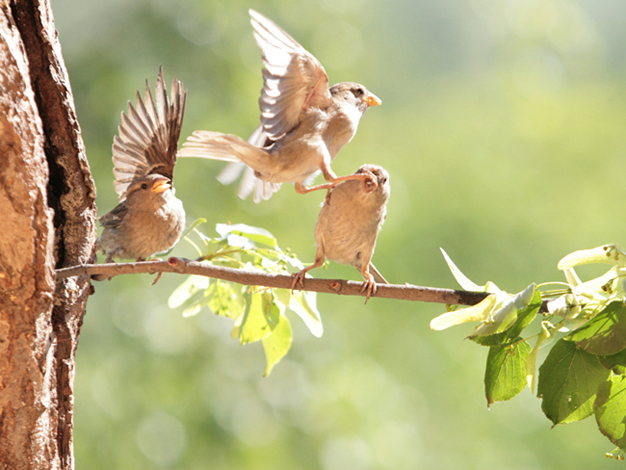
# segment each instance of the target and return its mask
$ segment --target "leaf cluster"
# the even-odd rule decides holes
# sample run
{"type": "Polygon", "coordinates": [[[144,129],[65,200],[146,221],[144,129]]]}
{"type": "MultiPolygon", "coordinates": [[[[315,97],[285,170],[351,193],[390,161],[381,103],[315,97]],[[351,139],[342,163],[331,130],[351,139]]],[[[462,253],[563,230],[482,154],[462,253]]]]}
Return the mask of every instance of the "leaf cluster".
{"type": "Polygon", "coordinates": [[[557,267],[565,272],[567,283],[550,283],[539,286],[532,284],[519,294],[509,294],[499,289],[493,282],[480,287],[464,276],[444,251],[444,256],[455,278],[464,289],[491,293],[482,302],[474,306],[447,312],[432,320],[431,327],[437,330],[468,322],[480,322],[469,338],[478,344],[489,347],[484,380],[487,405],[513,398],[527,386],[542,399],[542,409],[547,418],[555,425],[578,421],[594,415],[601,433],[617,446],[617,450],[606,455],[621,459],[626,449],[626,298],[623,281],[626,277],[626,255],[622,248],[614,244],[573,253],[562,259],[557,267]],[[590,263],[606,263],[614,265],[604,275],[586,282],[581,281],[575,271],[576,266],[590,263]],[[537,358],[539,350],[547,345],[552,345],[537,374],[537,358]],[[541,332],[525,337],[524,332],[539,316],[541,332]],[[543,300],[549,300],[547,313],[539,314],[543,300]],[[559,285],[559,290],[546,290],[547,285],[559,285]],[[528,341],[536,337],[535,347],[531,347],[528,341]]]}
{"type": "MultiPolygon", "coordinates": [[[[261,341],[266,359],[265,375],[269,375],[272,369],[288,352],[292,343],[292,329],[285,312],[291,311],[302,319],[313,335],[320,337],[323,332],[321,317],[316,305],[316,294],[312,292],[291,291],[287,289],[272,289],[256,286],[247,287],[217,279],[211,279],[203,276],[191,275],[173,291],[168,302],[170,308],[183,307],[183,316],[196,315],[205,308],[218,315],[234,320],[231,337],[238,340],[242,345],[261,341]]],[[[195,228],[195,223],[192,230],[200,240],[197,244],[187,235],[185,239],[197,249],[200,260],[207,261],[215,265],[268,273],[289,275],[293,270],[300,270],[304,267],[294,254],[280,248],[275,237],[267,230],[243,224],[220,224],[216,225],[217,237],[209,237],[195,228]]]]}

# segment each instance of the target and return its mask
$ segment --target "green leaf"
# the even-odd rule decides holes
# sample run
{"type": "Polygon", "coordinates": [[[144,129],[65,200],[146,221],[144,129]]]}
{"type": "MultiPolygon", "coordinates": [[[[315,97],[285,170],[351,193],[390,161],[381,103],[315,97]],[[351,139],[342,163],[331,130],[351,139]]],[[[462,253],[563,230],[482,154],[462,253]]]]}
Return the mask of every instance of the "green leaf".
{"type": "Polygon", "coordinates": [[[271,334],[262,339],[262,344],[264,349],[266,360],[266,367],[264,376],[268,376],[275,365],[286,355],[290,348],[292,343],[292,332],[290,324],[287,318],[279,314],[279,318],[273,329],[271,334]]]}
{"type": "Polygon", "coordinates": [[[293,255],[278,250],[278,246],[276,249],[266,248],[257,248],[255,251],[256,254],[274,262],[276,266],[280,268],[280,272],[287,273],[289,267],[299,270],[304,268],[304,264],[293,255]]]}
{"type": "Polygon", "coordinates": [[[610,441],[621,449],[626,451],[626,377],[620,376],[613,376],[607,381],[601,385],[596,402],[596,420],[600,430],[610,441]]]}
{"type": "Polygon", "coordinates": [[[191,304],[183,310],[182,314],[185,318],[197,315],[204,307],[206,304],[206,302],[202,301],[191,304]]]}
{"type": "Polygon", "coordinates": [[[182,305],[190,299],[193,295],[202,290],[205,290],[209,287],[210,279],[205,276],[191,275],[173,291],[168,300],[168,304],[169,308],[176,308],[182,305]]]}
{"type": "Polygon", "coordinates": [[[213,288],[206,292],[210,298],[207,304],[214,314],[234,319],[239,318],[243,312],[243,305],[231,283],[219,279],[215,279],[211,287],[213,288]]]}
{"type": "Polygon", "coordinates": [[[485,392],[487,400],[489,406],[495,402],[509,400],[521,392],[527,386],[527,378],[526,359],[531,348],[526,341],[522,341],[520,337],[515,343],[502,346],[492,346],[489,351],[485,374],[485,392]]]}
{"type": "Polygon", "coordinates": [[[583,326],[570,334],[565,339],[575,342],[577,346],[585,350],[590,353],[598,355],[612,355],[626,349],[626,306],[623,301],[614,301],[607,304],[605,308],[592,319],[583,326]]]}
{"type": "Polygon", "coordinates": [[[195,220],[194,220],[189,227],[185,229],[185,230],[181,236],[181,239],[188,235],[191,231],[195,229],[200,225],[207,222],[205,221],[208,221],[204,218],[199,218],[195,220]]]}
{"type": "Polygon", "coordinates": [[[600,361],[603,366],[608,369],[614,371],[612,372],[618,375],[626,375],[626,349],[616,354],[607,356],[599,356],[600,361]]]}
{"type": "Polygon", "coordinates": [[[323,333],[323,327],[320,314],[316,305],[316,293],[303,291],[291,291],[287,289],[274,289],[274,292],[280,302],[299,316],[314,336],[321,337],[323,333]]]}
{"type": "Polygon", "coordinates": [[[552,348],[545,361],[539,369],[538,396],[543,399],[542,409],[546,415],[555,425],[568,423],[584,419],[593,413],[594,403],[599,386],[608,379],[610,372],[602,366],[597,356],[588,353],[577,347],[575,343],[561,339],[552,348]]]}
{"type": "Polygon", "coordinates": [[[486,346],[495,346],[502,345],[516,339],[521,333],[534,319],[542,304],[541,293],[536,289],[534,283],[515,297],[513,305],[516,309],[522,307],[519,311],[516,311],[516,320],[509,328],[502,332],[486,336],[479,336],[473,335],[469,337],[479,344],[486,346]],[[526,302],[530,293],[534,294],[527,305],[523,306],[526,302]]]}
{"type": "Polygon", "coordinates": [[[246,344],[258,341],[264,338],[271,333],[271,327],[266,316],[270,312],[271,300],[268,302],[264,297],[271,296],[271,292],[267,291],[250,293],[250,299],[245,312],[242,318],[239,330],[239,340],[241,344],[246,344]]]}
{"type": "Polygon", "coordinates": [[[230,235],[237,235],[248,239],[256,243],[260,243],[274,248],[278,247],[276,238],[268,231],[264,229],[243,224],[235,224],[231,225],[223,224],[216,224],[216,231],[223,237],[227,237],[230,235]]]}

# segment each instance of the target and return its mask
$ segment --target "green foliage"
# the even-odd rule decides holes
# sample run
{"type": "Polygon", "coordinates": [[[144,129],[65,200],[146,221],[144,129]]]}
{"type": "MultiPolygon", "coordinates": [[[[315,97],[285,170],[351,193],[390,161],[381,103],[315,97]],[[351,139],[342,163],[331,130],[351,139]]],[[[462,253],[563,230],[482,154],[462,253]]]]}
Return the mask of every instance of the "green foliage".
{"type": "MultiPolygon", "coordinates": [[[[265,375],[269,375],[272,369],[289,351],[292,341],[292,330],[285,312],[290,310],[300,317],[315,336],[320,337],[323,332],[320,314],[317,309],[315,292],[295,292],[285,289],[268,289],[255,286],[246,287],[220,280],[191,275],[170,294],[168,305],[172,308],[184,307],[183,316],[192,316],[207,308],[214,313],[234,320],[231,336],[243,345],[261,341],[266,359],[265,375]]],[[[217,224],[216,231],[221,236],[212,238],[198,231],[193,223],[194,231],[201,241],[200,246],[188,239],[198,251],[199,258],[215,265],[258,270],[269,273],[289,275],[294,268],[300,270],[304,265],[292,254],[281,250],[275,237],[267,230],[242,224],[217,224]]]]}
{"type": "Polygon", "coordinates": [[[607,356],[600,356],[600,360],[603,366],[612,371],[618,375],[626,375],[626,349],[616,354],[607,356]]]}
{"type": "Polygon", "coordinates": [[[486,346],[498,346],[506,344],[512,340],[517,340],[519,335],[534,319],[542,304],[541,295],[533,283],[528,288],[504,302],[504,306],[502,307],[493,315],[494,319],[498,316],[510,318],[506,327],[501,326],[497,328],[497,332],[489,335],[484,331],[488,331],[492,323],[487,324],[487,328],[483,328],[483,325],[479,326],[475,334],[469,337],[479,344],[486,346]],[[499,313],[503,311],[507,312],[504,316],[499,313]]]}
{"type": "Polygon", "coordinates": [[[594,409],[593,405],[600,385],[607,381],[611,372],[602,366],[597,356],[586,352],[571,342],[561,339],[553,347],[539,371],[538,396],[543,399],[542,409],[546,415],[555,425],[568,423],[581,420],[591,415],[594,409]]]}
{"type": "Polygon", "coordinates": [[[571,333],[567,338],[575,343],[579,347],[590,353],[602,356],[612,355],[618,353],[626,348],[626,306],[623,301],[616,300],[611,302],[597,315],[583,326],[571,333]]]}
{"type": "Polygon", "coordinates": [[[626,255],[619,245],[605,245],[589,250],[583,250],[565,256],[557,266],[565,272],[567,283],[554,283],[565,287],[559,291],[546,291],[542,294],[534,283],[518,294],[509,294],[499,289],[493,282],[480,287],[467,278],[444,252],[444,256],[454,276],[462,287],[492,293],[485,300],[474,306],[444,313],[430,322],[433,329],[441,329],[471,321],[480,321],[470,338],[479,344],[490,347],[485,372],[485,391],[488,404],[513,398],[528,385],[533,391],[537,382],[536,365],[538,350],[550,344],[558,332],[568,333],[555,342],[539,369],[537,393],[542,400],[542,411],[556,425],[579,421],[595,414],[600,431],[618,446],[617,459],[626,451],[625,429],[626,415],[626,311],[624,281],[626,275],[626,255]],[[523,335],[525,329],[531,325],[542,305],[542,298],[551,299],[540,323],[541,329],[535,346],[532,350],[523,335]],[[596,278],[582,282],[575,271],[576,266],[593,263],[611,264],[609,271],[596,278]]]}
{"type": "MultiPolygon", "coordinates": [[[[623,236],[626,224],[619,205],[626,195],[626,138],[625,21],[622,2],[487,2],[239,1],[144,1],[95,2],[55,0],[53,8],[90,165],[96,181],[99,213],[110,210],[118,201],[111,185],[111,142],[126,104],[163,63],[166,82],[177,76],[189,91],[181,142],[196,129],[228,132],[246,138],[259,123],[260,58],[246,13],[250,6],[269,16],[320,59],[332,82],[358,80],[383,99],[383,106],[367,111],[354,138],[331,163],[337,175],[350,174],[365,162],[382,164],[391,174],[392,193],[388,216],[376,247],[375,264],[393,282],[448,287],[449,275],[436,250],[444,245],[475,279],[495,278],[500,286],[516,293],[535,280],[553,279],[555,256],[623,236]],[[336,41],[347,30],[354,39],[336,41]]],[[[453,331],[436,334],[424,327],[437,313],[437,305],[372,299],[366,306],[348,296],[317,296],[327,333],[320,341],[308,341],[297,320],[291,322],[296,340],[304,337],[265,381],[259,379],[261,344],[241,348],[220,331],[224,323],[229,331],[233,320],[201,314],[184,320],[164,303],[181,278],[166,274],[153,288],[149,276],[124,276],[96,286],[81,333],[76,376],[75,439],[77,468],[103,469],[178,468],[240,469],[426,468],[475,470],[487,468],[611,468],[597,458],[605,438],[583,426],[563,426],[551,433],[537,429],[538,417],[521,406],[497,407],[487,414],[468,391],[483,374],[474,358],[489,351],[456,342],[453,331]],[[158,464],[136,444],[143,419],[156,411],[167,411],[184,425],[188,444],[177,460],[158,464]]],[[[238,200],[234,186],[223,186],[215,180],[224,163],[190,159],[178,161],[173,182],[190,218],[204,216],[212,223],[230,220],[267,228],[306,261],[313,261],[313,229],[321,200],[315,193],[300,198],[288,185],[262,204],[238,200]]],[[[523,332],[540,364],[559,330],[540,313],[534,323],[545,322],[545,338],[523,332]]],[[[332,276],[359,276],[353,268],[330,264],[332,276]]],[[[192,248],[180,242],[173,255],[194,258],[192,248]]],[[[168,439],[153,444],[168,449],[168,439]]]]}
{"type": "Polygon", "coordinates": [[[526,369],[527,357],[531,349],[527,342],[520,339],[511,344],[505,344],[498,346],[490,346],[485,374],[485,392],[487,400],[489,406],[495,402],[509,400],[521,392],[527,385],[526,369]]]}
{"type": "Polygon", "coordinates": [[[624,411],[626,408],[626,377],[619,375],[614,375],[609,380],[602,383],[595,402],[596,414],[596,420],[600,430],[607,438],[621,449],[626,449],[626,424],[624,418],[624,411]]]}

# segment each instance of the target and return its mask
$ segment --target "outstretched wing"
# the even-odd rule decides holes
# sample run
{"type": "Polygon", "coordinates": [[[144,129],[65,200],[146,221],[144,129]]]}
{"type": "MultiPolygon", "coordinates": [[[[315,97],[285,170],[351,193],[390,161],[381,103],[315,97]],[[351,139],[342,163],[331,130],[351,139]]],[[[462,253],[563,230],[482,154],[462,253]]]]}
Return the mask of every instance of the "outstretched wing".
{"type": "Polygon", "coordinates": [[[255,39],[262,52],[264,84],[259,101],[261,112],[261,120],[266,136],[275,141],[298,125],[302,110],[312,107],[326,108],[332,102],[327,75],[322,64],[287,33],[268,18],[253,10],[249,10],[255,39]]]}
{"type": "Polygon", "coordinates": [[[118,128],[118,135],[114,137],[113,149],[114,177],[115,175],[114,188],[121,198],[129,185],[134,179],[156,173],[172,179],[179,137],[182,125],[186,98],[186,93],[180,81],[174,79],[171,86],[171,103],[168,99],[161,66],[155,89],[155,99],[153,99],[148,81],[146,79],[146,93],[143,101],[138,90],[136,108],[129,101],[127,113],[121,113],[121,123],[118,128]]]}

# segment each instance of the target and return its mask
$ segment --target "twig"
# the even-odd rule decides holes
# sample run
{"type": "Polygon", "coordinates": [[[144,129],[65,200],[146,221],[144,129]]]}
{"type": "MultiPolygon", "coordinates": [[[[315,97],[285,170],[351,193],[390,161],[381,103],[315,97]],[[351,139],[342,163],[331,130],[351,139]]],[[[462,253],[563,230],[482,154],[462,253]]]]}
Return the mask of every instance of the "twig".
{"type": "MultiPolygon", "coordinates": [[[[150,261],[130,263],[117,263],[85,265],[63,268],[56,271],[56,278],[61,279],[74,276],[90,276],[98,274],[104,277],[112,277],[123,274],[154,273],[168,272],[189,275],[193,274],[235,282],[244,285],[291,289],[293,277],[284,275],[275,275],[259,272],[211,265],[206,262],[193,261],[182,258],[171,257],[166,261],[150,261]]],[[[400,285],[392,285],[378,284],[378,290],[374,297],[403,300],[430,302],[459,305],[473,305],[484,299],[488,295],[484,293],[416,286],[408,284],[400,285]]],[[[361,292],[362,282],[329,279],[311,278],[306,277],[304,290],[325,293],[344,295],[364,296],[365,292],[361,292]]]]}

